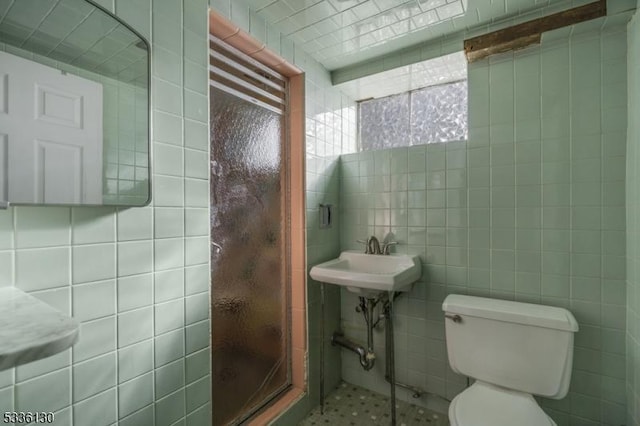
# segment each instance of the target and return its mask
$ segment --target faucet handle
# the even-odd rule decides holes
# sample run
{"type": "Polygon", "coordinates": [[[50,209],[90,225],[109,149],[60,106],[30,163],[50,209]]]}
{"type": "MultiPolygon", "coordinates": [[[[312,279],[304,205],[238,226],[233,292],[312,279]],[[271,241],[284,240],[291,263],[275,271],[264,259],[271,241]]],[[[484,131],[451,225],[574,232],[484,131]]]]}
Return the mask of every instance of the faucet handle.
{"type": "Polygon", "coordinates": [[[221,245],[213,241],[211,241],[211,245],[212,251],[214,251],[216,254],[221,252],[223,248],[222,247],[221,245]]]}
{"type": "Polygon", "coordinates": [[[369,241],[367,240],[359,239],[355,242],[365,245],[365,254],[368,254],[369,251],[368,248],[369,241]]]}
{"type": "Polygon", "coordinates": [[[398,245],[398,242],[396,241],[391,241],[383,243],[383,246],[382,251],[384,255],[390,255],[390,252],[389,247],[394,245],[398,245]]]}

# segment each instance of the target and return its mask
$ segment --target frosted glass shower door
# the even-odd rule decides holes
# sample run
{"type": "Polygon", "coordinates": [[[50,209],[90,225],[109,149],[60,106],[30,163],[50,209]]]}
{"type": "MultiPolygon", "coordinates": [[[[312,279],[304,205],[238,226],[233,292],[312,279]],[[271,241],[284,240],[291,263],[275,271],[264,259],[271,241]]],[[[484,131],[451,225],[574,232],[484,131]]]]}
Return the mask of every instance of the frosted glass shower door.
{"type": "Polygon", "coordinates": [[[212,393],[214,425],[237,424],[258,410],[290,385],[290,372],[287,267],[286,191],[284,183],[286,155],[283,150],[284,120],[281,115],[212,87],[211,92],[211,212],[212,332],[212,393]]]}

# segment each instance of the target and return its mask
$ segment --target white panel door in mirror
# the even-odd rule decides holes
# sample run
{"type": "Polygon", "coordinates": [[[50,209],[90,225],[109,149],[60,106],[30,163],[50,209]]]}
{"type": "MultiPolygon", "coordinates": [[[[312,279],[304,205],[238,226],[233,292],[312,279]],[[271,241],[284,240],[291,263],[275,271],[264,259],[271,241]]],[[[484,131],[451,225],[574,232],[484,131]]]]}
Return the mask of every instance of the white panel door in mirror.
{"type": "Polygon", "coordinates": [[[83,129],[82,114],[83,113],[82,104],[83,96],[66,91],[61,91],[51,87],[41,86],[36,83],[35,92],[36,90],[36,109],[37,119],[41,121],[51,123],[57,125],[79,129],[83,129]]]}
{"type": "Polygon", "coordinates": [[[5,106],[4,114],[0,114],[0,134],[6,134],[7,156],[6,171],[8,199],[13,203],[102,204],[102,120],[102,84],[76,76],[65,74],[61,71],[0,51],[0,76],[6,75],[4,92],[5,106]]]}

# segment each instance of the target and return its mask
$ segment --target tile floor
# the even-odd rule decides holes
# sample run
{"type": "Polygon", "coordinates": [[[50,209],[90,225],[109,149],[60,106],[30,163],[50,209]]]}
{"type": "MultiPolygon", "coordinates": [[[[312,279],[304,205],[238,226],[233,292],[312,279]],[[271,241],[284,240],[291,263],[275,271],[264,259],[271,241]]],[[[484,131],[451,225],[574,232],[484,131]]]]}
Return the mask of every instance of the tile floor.
{"type": "MultiPolygon", "coordinates": [[[[358,386],[343,382],[335,390],[328,394],[325,400],[325,415],[320,414],[320,407],[316,407],[298,426],[324,425],[339,426],[390,425],[391,419],[389,397],[371,391],[358,386]]],[[[396,404],[397,426],[416,426],[420,425],[437,426],[449,426],[447,416],[397,399],[396,404]]]]}

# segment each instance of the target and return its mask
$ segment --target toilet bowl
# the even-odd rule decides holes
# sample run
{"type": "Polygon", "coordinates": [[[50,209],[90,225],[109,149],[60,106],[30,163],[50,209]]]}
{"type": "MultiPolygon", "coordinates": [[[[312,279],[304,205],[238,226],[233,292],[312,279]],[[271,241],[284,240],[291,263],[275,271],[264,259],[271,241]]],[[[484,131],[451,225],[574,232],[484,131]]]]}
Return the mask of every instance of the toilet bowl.
{"type": "Polygon", "coordinates": [[[455,397],[452,401],[449,408],[449,418],[451,426],[515,426],[556,426],[555,422],[544,413],[531,394],[524,393],[494,386],[488,383],[476,382],[466,390],[455,397]]]}
{"type": "Polygon", "coordinates": [[[538,395],[555,399],[562,399],[568,391],[570,381],[573,355],[573,337],[578,328],[576,320],[568,310],[561,308],[461,295],[449,295],[444,302],[446,339],[449,362],[455,372],[475,379],[475,383],[455,397],[449,406],[449,419],[452,426],[556,426],[555,422],[543,411],[532,395],[538,395]]]}

